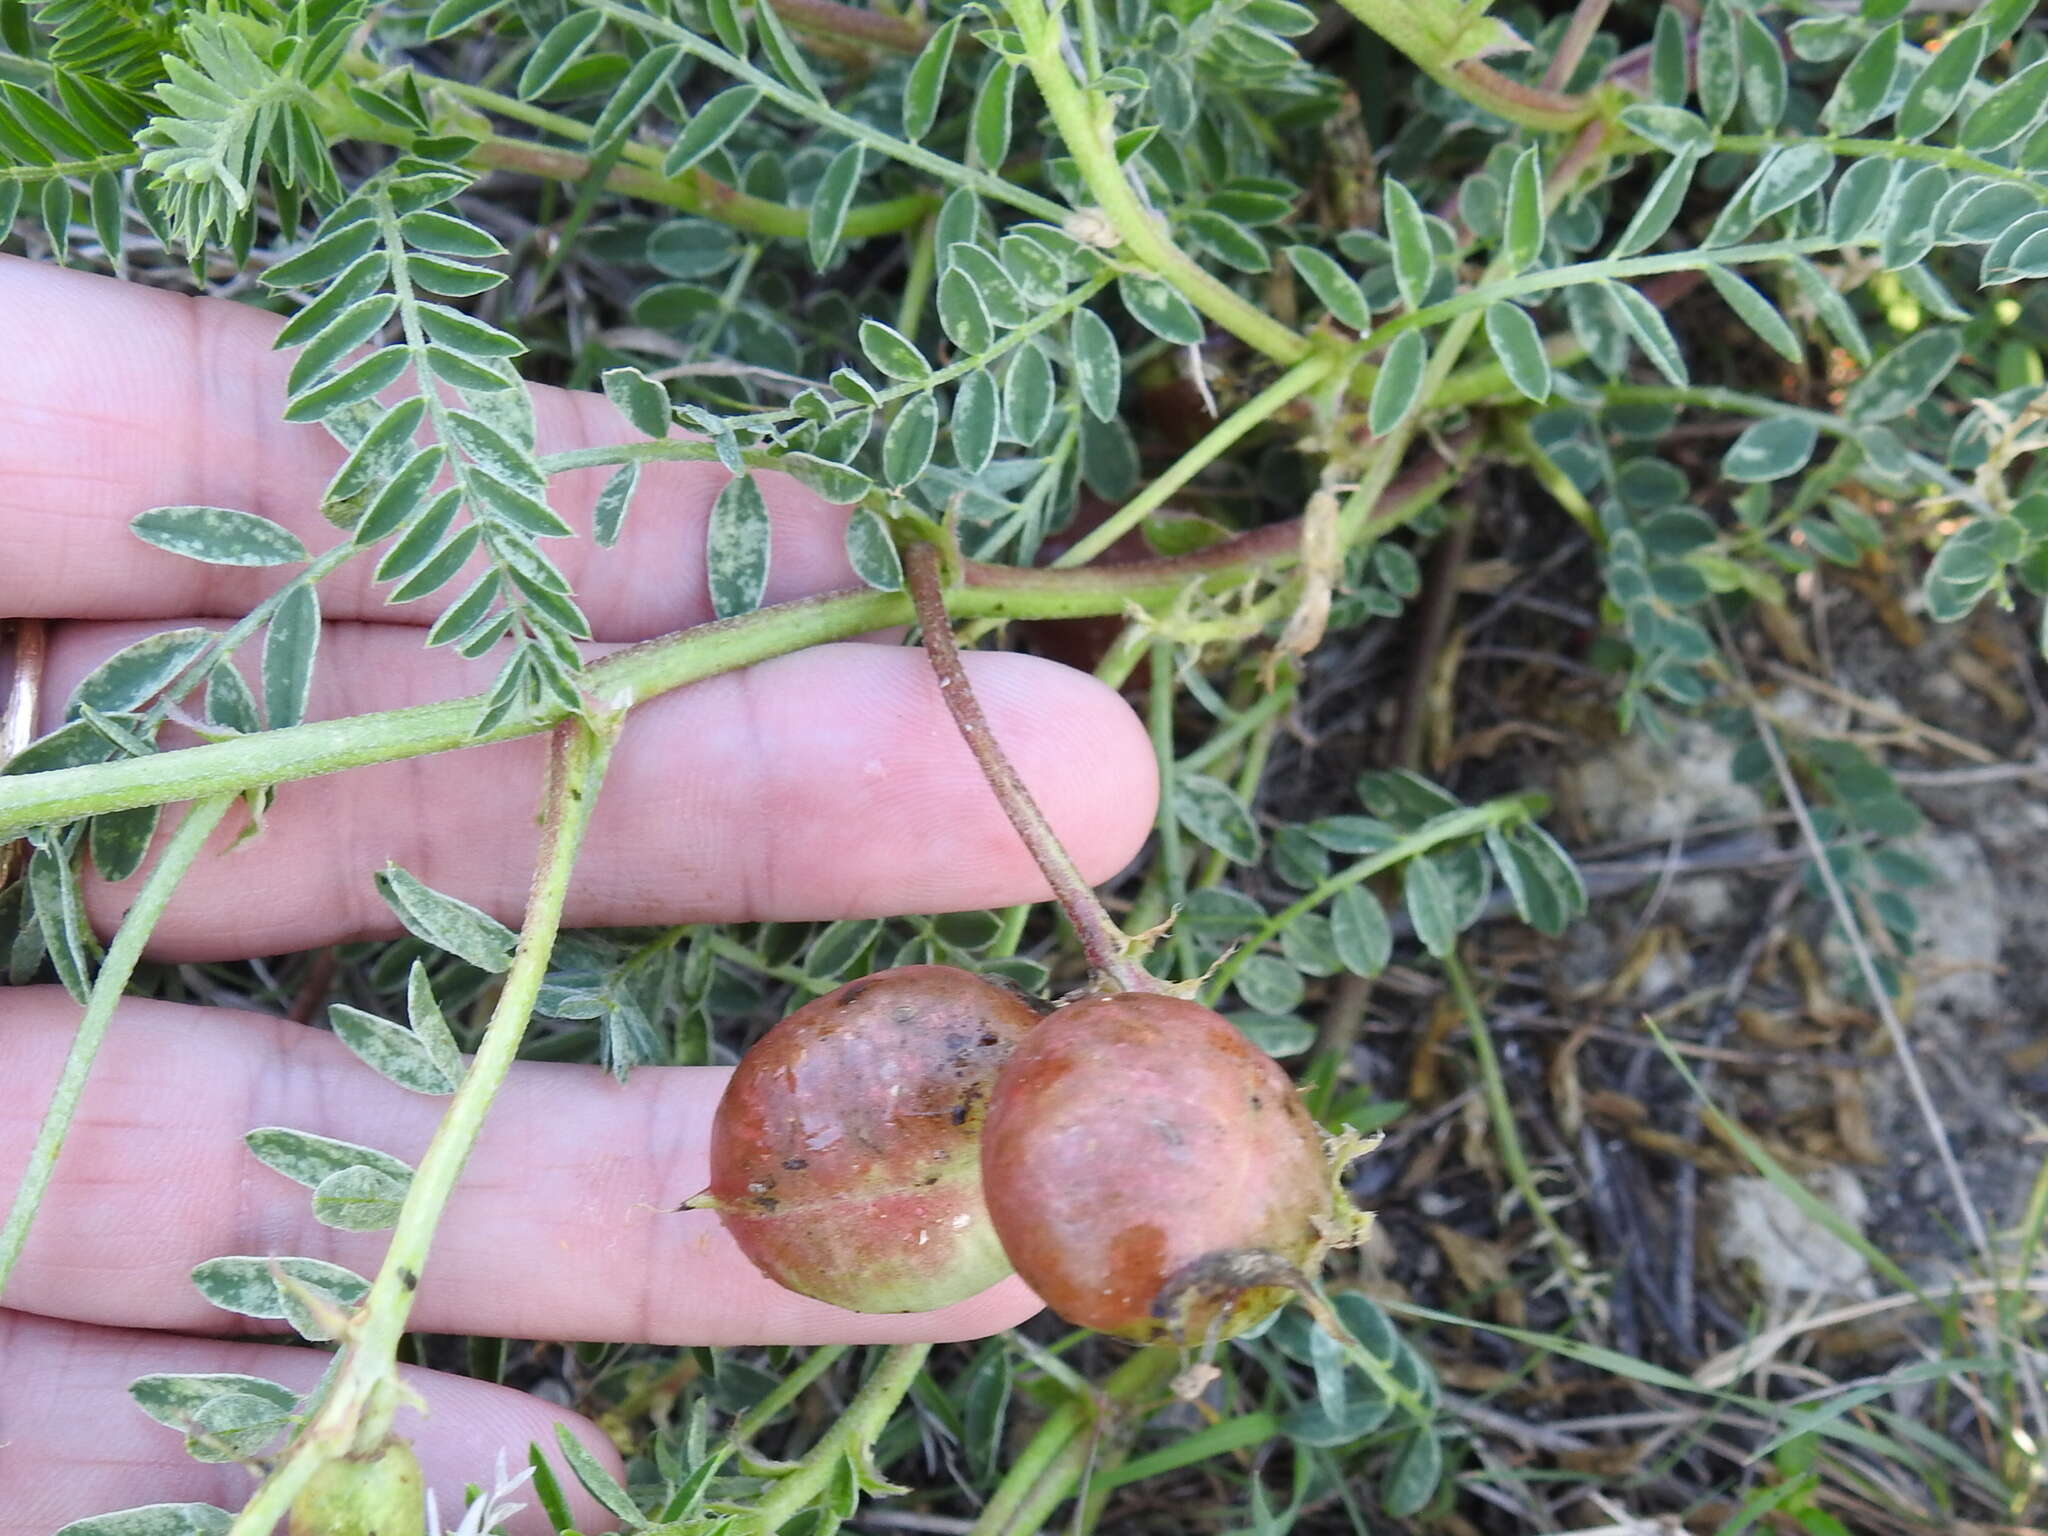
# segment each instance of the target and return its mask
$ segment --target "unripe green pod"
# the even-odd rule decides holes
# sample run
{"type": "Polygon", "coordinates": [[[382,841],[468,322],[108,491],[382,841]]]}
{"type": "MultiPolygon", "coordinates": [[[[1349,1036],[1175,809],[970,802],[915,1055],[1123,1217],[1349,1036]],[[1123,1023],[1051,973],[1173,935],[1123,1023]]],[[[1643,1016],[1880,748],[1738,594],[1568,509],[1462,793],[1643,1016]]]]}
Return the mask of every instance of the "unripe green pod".
{"type": "Polygon", "coordinates": [[[407,1441],[393,1436],[367,1454],[330,1461],[321,1467],[291,1505],[288,1528],[290,1536],[425,1536],[425,1484],[418,1459],[407,1441]]]}

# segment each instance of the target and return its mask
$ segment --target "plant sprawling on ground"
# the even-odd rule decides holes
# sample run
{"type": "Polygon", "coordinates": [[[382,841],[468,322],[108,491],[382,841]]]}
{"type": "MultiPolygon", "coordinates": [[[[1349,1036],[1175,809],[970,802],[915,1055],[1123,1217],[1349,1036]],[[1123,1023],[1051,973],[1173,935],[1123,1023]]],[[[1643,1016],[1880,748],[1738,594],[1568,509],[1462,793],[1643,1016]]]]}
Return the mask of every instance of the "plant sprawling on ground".
{"type": "Polygon", "coordinates": [[[628,1454],[623,1485],[568,1439],[534,1451],[533,1495],[562,1526],[572,1476],[626,1531],[2017,1531],[2043,1515],[2039,1242],[2048,1184],[1983,1213],[1916,1069],[1910,1031],[1921,813],[1869,738],[1768,706],[1756,634],[1799,663],[1816,594],[1857,592],[1907,625],[2017,613],[2039,639],[2048,585],[2048,34],[2027,1],[1042,0],[876,9],[837,0],[0,0],[0,226],[31,254],[288,316],[289,419],[343,445],[326,549],[240,507],[137,508],[138,537],[196,561],[274,569],[265,597],[233,626],[154,634],[102,664],[0,778],[0,951],[10,981],[54,977],[84,1011],[66,1082],[0,1234],[0,1285],[19,1250],[118,999],[226,994],[279,1011],[331,994],[333,1028],[375,1070],[449,1098],[416,1169],[379,1151],[272,1127],[252,1148],[308,1188],[324,1222],[394,1230],[375,1277],[302,1257],[221,1257],[193,1279],[215,1304],[344,1338],[311,1397],[265,1381],[147,1376],[134,1389],[195,1454],[261,1474],[238,1514],[193,1504],[80,1521],[70,1536],[266,1532],[387,1419],[414,1277],[476,1127],[516,1056],[602,1065],[727,1063],[773,1019],[851,978],[895,966],[949,965],[1054,995],[1081,974],[1064,932],[1028,909],[822,924],[556,934],[590,800],[630,709],[751,662],[911,618],[904,555],[935,542],[967,638],[1036,648],[1123,688],[1148,719],[1163,781],[1156,835],[1111,894],[1124,927],[1154,936],[1147,962],[1289,1065],[1326,1129],[1388,1130],[1405,1153],[1364,1160],[1354,1191],[1391,1218],[1328,1277],[1346,1341],[1291,1309],[1191,1369],[1171,1344],[1136,1349],[1034,1327],[977,1346],[808,1351],[536,1347],[474,1340],[473,1374],[557,1380],[628,1454]],[[524,734],[556,742],[543,865],[519,933],[392,868],[375,877],[408,937],[267,966],[165,967],[139,962],[153,923],[208,834],[292,780],[524,734]],[[1588,882],[1542,819],[1553,761],[1577,737],[1732,746],[1733,776],[1786,813],[1783,897],[1727,983],[1537,1056],[1514,1018],[1555,1019],[1588,882]],[[1723,1107],[1712,1069],[1761,951],[1809,916],[1807,990],[1863,1019],[1904,1071],[1945,1175],[1943,1266],[1907,1273],[1799,1178],[1801,1147],[1723,1107]],[[1798,1336],[1694,1285],[1697,1179],[1744,1170],[1864,1255],[1908,1325],[1838,1380],[1767,1363],[1798,1336]],[[574,469],[607,474],[592,536],[609,550],[632,516],[642,467],[702,459],[730,472],[708,518],[710,607],[724,620],[589,664],[549,483],[574,469]],[[371,566],[393,604],[434,599],[426,644],[494,660],[494,682],[468,700],[307,724],[323,581],[371,566]],[[792,475],[844,514],[860,589],[774,606],[764,474],[792,475]],[[603,389],[639,436],[614,447],[543,453],[528,381],[603,389]],[[141,878],[103,949],[84,912],[86,873],[141,878]],[[1628,1090],[1580,1088],[1579,1054],[1620,1030],[1628,1090]],[[1630,1196],[1602,1173],[1589,1121],[1633,1136],[1630,1196]],[[206,750],[161,749],[167,726],[198,730],[206,750]]]}

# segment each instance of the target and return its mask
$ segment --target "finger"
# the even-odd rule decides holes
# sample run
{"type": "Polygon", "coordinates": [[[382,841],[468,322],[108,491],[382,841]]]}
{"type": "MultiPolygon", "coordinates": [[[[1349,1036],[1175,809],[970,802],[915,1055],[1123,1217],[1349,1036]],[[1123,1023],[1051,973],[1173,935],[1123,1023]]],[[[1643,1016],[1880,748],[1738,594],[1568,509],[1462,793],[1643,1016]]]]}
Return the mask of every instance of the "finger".
{"type": "MultiPolygon", "coordinates": [[[[47,1536],[68,1521],[142,1503],[200,1502],[235,1511],[254,1487],[249,1473],[237,1464],[201,1464],[185,1454],[180,1433],[148,1418],[127,1394],[127,1384],[146,1374],[231,1372],[262,1377],[303,1393],[312,1389],[330,1357],[321,1351],[82,1326],[0,1309],[0,1490],[0,1536],[47,1536]]],[[[401,1408],[394,1429],[413,1441],[446,1530],[454,1528],[467,1484],[493,1487],[499,1456],[512,1471],[526,1465],[529,1444],[541,1444],[559,1472],[554,1426],[564,1423],[617,1476],[619,1457],[601,1431],[579,1416],[512,1389],[432,1371],[404,1368],[401,1376],[427,1404],[426,1416],[401,1408]]],[[[505,1526],[510,1536],[550,1536],[552,1529],[529,1492],[518,1500],[527,1506],[505,1526]]],[[[582,1526],[595,1529],[606,1517],[570,1476],[557,1476],[582,1526]]]]}
{"type": "MultiPolygon", "coordinates": [[[[708,1184],[708,1133],[725,1069],[641,1067],[623,1086],[593,1067],[521,1062],[500,1094],[439,1227],[411,1321],[422,1330],[523,1338],[699,1344],[930,1341],[976,1338],[1024,1320],[1037,1304],[1015,1280],[942,1311],[913,1315],[857,1315],[787,1292],[754,1272],[711,1213],[674,1209],[708,1184]]],[[[198,1331],[247,1330],[252,1324],[206,1304],[188,1277],[201,1260],[228,1254],[311,1256],[373,1274],[386,1244],[384,1234],[341,1232],[313,1221],[308,1192],[257,1162],[239,1139],[244,1130],[277,1125],[370,1146],[416,1163],[444,1106],[385,1082],[326,1032],[254,1015],[137,1000],[122,1004],[8,1292],[10,1306],[80,1322],[198,1331]]],[[[14,1187],[76,1021],[76,1007],[56,988],[0,992],[0,1063],[14,1090],[0,1104],[0,1188],[14,1187]]]]}
{"type": "MultiPolygon", "coordinates": [[[[271,350],[279,318],[245,304],[186,297],[14,258],[0,258],[0,309],[14,338],[0,379],[0,610],[0,615],[105,618],[238,617],[283,579],[276,570],[206,566],[146,545],[127,530],[134,515],[157,505],[216,505],[259,513],[288,527],[316,552],[342,538],[316,509],[343,451],[322,427],[280,421],[291,355],[271,350]]],[[[638,640],[711,617],[702,553],[705,520],[727,473],[714,464],[647,464],[619,547],[601,552],[586,537],[543,546],[568,577],[599,639],[638,640]]],[[[768,602],[854,584],[844,550],[845,516],[780,473],[759,476],[773,527],[768,602]]],[[[600,394],[534,387],[541,452],[632,441],[638,436],[600,394]]],[[[436,597],[393,610],[370,582],[372,562],[357,560],[320,587],[330,616],[423,624],[464,588],[453,580],[436,597]]],[[[581,533],[609,471],[591,468],[552,479],[550,505],[581,533]]]]}
{"type": "MultiPolygon", "coordinates": [[[[571,893],[569,923],[579,926],[842,917],[981,908],[1046,897],[1047,888],[958,735],[921,651],[852,644],[818,647],[681,689],[635,711],[614,759],[571,893]]],[[[537,851],[536,811],[546,747],[539,737],[371,767],[283,786],[260,837],[227,851],[242,828],[238,811],[197,864],[160,925],[152,953],[179,960],[263,955],[396,930],[369,877],[389,860],[516,925],[537,851]]],[[[1084,674],[1016,653],[979,653],[968,662],[994,730],[1089,878],[1106,879],[1136,852],[1151,825],[1156,771],[1148,736],[1124,701],[1084,674]]],[[[488,685],[491,666],[421,649],[408,631],[360,625],[332,627],[321,651],[313,715],[336,716],[448,698],[488,685]]],[[[54,633],[48,692],[52,711],[86,669],[141,631],[133,626],[64,626],[54,633]]],[[[110,926],[133,897],[129,885],[94,892],[95,920],[110,926]]]]}

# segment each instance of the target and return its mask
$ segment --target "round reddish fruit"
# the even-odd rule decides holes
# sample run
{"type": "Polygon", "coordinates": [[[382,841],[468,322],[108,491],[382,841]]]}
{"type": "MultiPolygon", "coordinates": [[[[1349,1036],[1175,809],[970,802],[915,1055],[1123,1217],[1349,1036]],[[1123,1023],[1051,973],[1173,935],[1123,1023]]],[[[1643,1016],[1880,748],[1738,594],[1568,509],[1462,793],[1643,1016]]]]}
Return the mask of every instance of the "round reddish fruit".
{"type": "Polygon", "coordinates": [[[1230,1336],[1260,1319],[1292,1295],[1287,1282],[1316,1267],[1329,1243],[1345,1230],[1321,1136],[1285,1072],[1218,1014],[1193,1002],[1160,995],[1132,993],[1087,999],[1059,1009],[1032,1031],[1000,1074],[984,1132],[984,1189],[990,1216],[1017,1272],[1066,1321],[1129,1338],[1230,1336]]]}
{"type": "Polygon", "coordinates": [[[708,1199],[747,1257],[765,1274],[793,1291],[860,1312],[924,1312],[972,1296],[1011,1273],[982,1201],[979,1141],[987,1101],[998,1070],[1040,1014],[1015,991],[954,967],[916,966],[877,973],[818,998],[779,1022],[746,1054],[728,1085],[714,1119],[708,1199]]]}

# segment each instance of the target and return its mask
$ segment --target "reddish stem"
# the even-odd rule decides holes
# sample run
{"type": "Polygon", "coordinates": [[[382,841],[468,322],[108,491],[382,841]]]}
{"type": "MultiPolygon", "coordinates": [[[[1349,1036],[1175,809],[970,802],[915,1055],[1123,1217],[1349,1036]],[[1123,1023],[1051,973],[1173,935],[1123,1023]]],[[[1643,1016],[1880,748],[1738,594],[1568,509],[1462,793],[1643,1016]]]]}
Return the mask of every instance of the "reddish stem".
{"type": "MultiPolygon", "coordinates": [[[[37,736],[40,692],[47,654],[47,627],[44,619],[22,618],[13,622],[13,663],[11,680],[8,675],[4,634],[0,636],[0,696],[0,769],[28,746],[37,736]]],[[[0,890],[10,883],[27,844],[0,839],[0,890]]]]}
{"type": "Polygon", "coordinates": [[[1081,941],[1096,985],[1107,983],[1122,992],[1163,992],[1164,987],[1127,953],[1127,941],[1064,848],[991,731],[964,668],[945,606],[936,547],[920,540],[906,551],[906,580],[923,633],[926,651],[947,707],[1004,812],[1034,858],[1081,941]]]}

